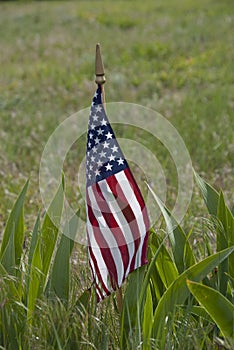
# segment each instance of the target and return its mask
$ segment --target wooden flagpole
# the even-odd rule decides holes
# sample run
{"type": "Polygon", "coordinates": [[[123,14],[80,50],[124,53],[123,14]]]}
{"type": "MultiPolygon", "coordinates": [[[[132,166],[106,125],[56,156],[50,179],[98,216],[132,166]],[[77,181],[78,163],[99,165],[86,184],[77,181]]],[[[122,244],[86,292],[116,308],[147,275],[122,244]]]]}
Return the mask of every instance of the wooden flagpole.
{"type": "Polygon", "coordinates": [[[103,99],[103,105],[105,110],[106,110],[105,105],[105,99],[104,84],[106,81],[105,76],[104,67],[101,55],[101,50],[100,45],[98,42],[96,45],[96,50],[95,69],[95,73],[96,77],[95,82],[99,85],[101,86],[103,99]]]}
{"type": "MultiPolygon", "coordinates": [[[[103,100],[102,102],[105,109],[106,111],[105,105],[105,101],[104,84],[106,81],[105,76],[104,67],[101,55],[101,50],[99,42],[97,45],[96,43],[96,50],[95,69],[95,73],[96,77],[95,81],[97,84],[101,86],[102,90],[103,100]]],[[[116,289],[116,294],[117,306],[120,313],[121,313],[123,306],[123,300],[122,291],[122,287],[120,286],[121,287],[116,289]]]]}

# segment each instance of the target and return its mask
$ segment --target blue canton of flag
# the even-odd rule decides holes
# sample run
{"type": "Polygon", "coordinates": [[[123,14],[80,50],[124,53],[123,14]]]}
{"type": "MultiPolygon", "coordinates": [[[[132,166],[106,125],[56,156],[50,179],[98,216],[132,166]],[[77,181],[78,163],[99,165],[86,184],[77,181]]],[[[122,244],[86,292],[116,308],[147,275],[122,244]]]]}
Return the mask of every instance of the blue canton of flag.
{"type": "Polygon", "coordinates": [[[101,86],[99,86],[94,96],[91,108],[88,129],[87,153],[86,166],[87,186],[106,178],[128,167],[128,165],[118,144],[111,126],[108,120],[101,100],[102,96],[101,91],[101,86]]]}

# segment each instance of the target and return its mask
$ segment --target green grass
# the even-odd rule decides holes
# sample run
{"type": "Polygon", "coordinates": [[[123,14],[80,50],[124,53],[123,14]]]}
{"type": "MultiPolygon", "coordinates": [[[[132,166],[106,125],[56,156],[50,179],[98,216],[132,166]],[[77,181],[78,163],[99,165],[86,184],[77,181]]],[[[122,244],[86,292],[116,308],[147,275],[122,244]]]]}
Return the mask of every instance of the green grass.
{"type": "Polygon", "coordinates": [[[69,350],[76,349],[151,350],[183,347],[192,350],[220,349],[219,344],[225,349],[233,350],[234,332],[234,306],[233,302],[234,280],[234,218],[225,201],[222,192],[218,193],[195,172],[195,178],[210,216],[209,222],[215,237],[216,248],[212,241],[206,240],[206,251],[202,252],[202,247],[197,244],[201,254],[196,254],[188,239],[189,235],[178,223],[154,192],[150,189],[161,210],[165,225],[158,227],[157,232],[152,228],[149,235],[148,256],[149,263],[131,273],[123,287],[123,306],[117,308],[117,295],[113,294],[101,303],[96,303],[93,288],[86,289],[91,284],[87,261],[77,261],[83,258],[83,249],[74,249],[74,241],[67,237],[68,230],[71,238],[79,225],[79,216],[74,215],[65,226],[63,230],[64,235],[60,235],[51,218],[55,218],[59,225],[63,203],[63,181],[41,223],[37,218],[31,238],[27,237],[27,233],[24,229],[24,202],[28,184],[27,181],[12,209],[4,233],[0,251],[0,279],[1,283],[0,298],[0,343],[1,349],[15,350],[28,348],[69,350]],[[22,250],[22,243],[26,238],[27,242],[22,250]]]}
{"type": "Polygon", "coordinates": [[[1,83],[0,88],[0,128],[1,194],[0,214],[3,220],[25,178],[31,177],[30,196],[36,208],[41,205],[38,193],[38,171],[41,154],[48,137],[59,123],[74,112],[89,106],[95,88],[94,79],[94,54],[96,42],[101,42],[107,78],[106,91],[106,102],[121,101],[132,102],[151,107],[170,120],[182,136],[191,155],[195,168],[204,174],[214,184],[223,188],[230,202],[233,201],[233,131],[234,127],[233,108],[234,101],[233,74],[233,5],[231,1],[167,1],[152,2],[109,2],[52,2],[2,3],[0,14],[1,47],[0,68],[1,83]]]}

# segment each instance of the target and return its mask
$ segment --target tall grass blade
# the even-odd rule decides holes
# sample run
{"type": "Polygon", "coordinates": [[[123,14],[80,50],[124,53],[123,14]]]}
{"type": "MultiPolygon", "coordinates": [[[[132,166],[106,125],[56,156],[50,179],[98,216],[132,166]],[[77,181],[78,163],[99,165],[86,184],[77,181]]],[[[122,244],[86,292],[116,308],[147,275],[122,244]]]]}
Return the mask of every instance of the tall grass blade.
{"type": "Polygon", "coordinates": [[[144,350],[148,350],[150,347],[150,341],[151,329],[153,322],[153,307],[151,291],[150,286],[148,286],[147,291],[144,309],[144,314],[142,328],[143,349],[144,350]]]}
{"type": "Polygon", "coordinates": [[[199,302],[204,308],[210,316],[213,319],[220,329],[224,336],[230,338],[234,340],[234,305],[226,298],[219,292],[211,288],[201,284],[190,281],[187,281],[187,284],[190,291],[199,302]]]}
{"type": "MultiPolygon", "coordinates": [[[[33,229],[32,236],[30,241],[30,245],[28,255],[28,264],[26,280],[26,292],[25,290],[26,295],[25,296],[26,304],[28,304],[29,296],[32,292],[32,290],[31,289],[29,293],[30,282],[35,278],[34,273],[31,273],[31,267],[34,254],[36,249],[39,249],[39,245],[37,248],[38,239],[39,235],[40,223],[40,218],[39,213],[33,229]]],[[[41,267],[41,261],[40,263],[40,269],[41,267]]],[[[36,287],[34,290],[35,293],[36,289],[36,287]]],[[[32,289],[32,285],[31,283],[31,287],[32,289]]],[[[34,262],[35,264],[35,259],[34,262]]]]}
{"type": "MultiPolygon", "coordinates": [[[[226,206],[228,221],[228,246],[234,246],[234,217],[228,207],[226,206]]],[[[234,253],[232,253],[229,257],[229,263],[228,270],[229,268],[229,273],[232,277],[233,280],[234,278],[234,253]]],[[[232,285],[234,289],[234,284],[232,284],[232,285]]]]}
{"type": "Polygon", "coordinates": [[[56,341],[57,345],[56,349],[57,348],[59,350],[63,350],[63,348],[60,341],[59,335],[56,329],[52,316],[49,314],[50,321],[52,326],[56,341]]]}
{"type": "MultiPolygon", "coordinates": [[[[158,274],[158,272],[156,268],[156,261],[159,255],[165,241],[167,237],[165,237],[157,249],[157,250],[151,260],[145,275],[145,277],[143,281],[139,297],[139,302],[141,313],[143,310],[143,306],[144,300],[146,296],[147,289],[151,279],[152,279],[153,281],[155,272],[158,274]]],[[[158,277],[160,276],[155,276],[158,277]]]]}
{"type": "MultiPolygon", "coordinates": [[[[152,280],[155,290],[157,290],[156,298],[160,299],[161,293],[162,291],[160,287],[157,289],[158,285],[158,278],[160,281],[161,287],[163,287],[162,282],[158,274],[156,267],[156,260],[158,257],[165,241],[165,238],[160,244],[147,269],[145,274],[145,266],[142,267],[133,272],[130,276],[132,279],[128,284],[124,299],[123,310],[121,316],[120,343],[120,349],[123,350],[132,348],[132,344],[129,344],[129,339],[133,339],[134,332],[137,332],[138,342],[139,344],[141,329],[142,317],[144,313],[144,301],[147,294],[147,290],[150,285],[150,281],[152,280]]],[[[155,233],[151,228],[151,234],[155,233]]],[[[150,328],[153,325],[149,325],[150,328]]]]}
{"type": "Polygon", "coordinates": [[[41,245],[40,240],[38,240],[33,256],[31,266],[29,281],[27,300],[27,307],[28,311],[27,314],[27,319],[30,324],[32,323],[32,317],[36,302],[36,300],[39,294],[40,286],[43,275],[42,274],[43,266],[41,256],[41,251],[40,249],[41,245]]]}
{"type": "Polygon", "coordinates": [[[24,237],[24,214],[23,209],[25,197],[27,190],[29,181],[26,182],[12,209],[5,228],[2,241],[0,253],[0,262],[4,255],[8,257],[7,262],[8,265],[4,267],[11,269],[13,265],[19,266],[22,252],[24,237]],[[14,258],[12,253],[14,249],[14,258]],[[8,252],[4,252],[7,248],[8,252]],[[12,259],[11,261],[8,259],[12,259]],[[10,245],[15,245],[13,246],[10,245]]]}
{"type": "MultiPolygon", "coordinates": [[[[212,319],[206,311],[202,306],[192,305],[190,305],[188,309],[189,312],[208,321],[208,322],[212,322],[212,319]]],[[[186,307],[187,306],[183,307],[185,309],[186,307]]]]}
{"type": "Polygon", "coordinates": [[[234,205],[232,205],[231,211],[233,218],[234,216],[234,205]]]}
{"type": "Polygon", "coordinates": [[[28,262],[29,268],[31,265],[33,256],[36,246],[38,240],[38,236],[40,225],[40,216],[39,213],[35,223],[32,234],[28,256],[28,262]]]}
{"type": "Polygon", "coordinates": [[[156,339],[160,339],[160,335],[166,325],[166,317],[170,316],[175,311],[175,306],[179,304],[183,304],[186,299],[189,295],[189,291],[185,280],[189,279],[197,281],[204,279],[209,272],[218,265],[225,259],[234,251],[234,247],[228,248],[218,253],[212,255],[203,260],[195,265],[191,267],[179,276],[170,287],[169,287],[160,300],[154,314],[154,318],[152,330],[152,337],[156,339]]]}
{"type": "Polygon", "coordinates": [[[21,301],[21,289],[20,291],[21,284],[19,278],[9,275],[2,265],[0,263],[0,276],[1,274],[0,282],[0,348],[12,350],[17,349],[21,349],[21,337],[20,333],[24,331],[24,321],[26,312],[25,307],[21,301]]]}
{"type": "Polygon", "coordinates": [[[223,192],[221,191],[219,196],[217,212],[217,216],[218,218],[222,224],[224,231],[226,233],[226,237],[229,229],[229,222],[230,218],[228,221],[228,213],[224,198],[223,192]]]}
{"type": "Polygon", "coordinates": [[[206,205],[208,210],[211,215],[217,215],[217,211],[218,205],[219,195],[217,191],[210,185],[205,181],[194,171],[194,176],[197,184],[201,192],[206,205]]]}
{"type": "Polygon", "coordinates": [[[140,336],[141,338],[140,329],[140,318],[144,315],[140,313],[139,297],[143,280],[144,278],[146,267],[142,266],[136,270],[131,273],[129,277],[126,291],[124,296],[123,307],[121,317],[120,342],[120,346],[121,350],[128,349],[127,345],[128,343],[129,335],[137,337],[137,342],[140,342],[140,336]]]}
{"type": "MultiPolygon", "coordinates": [[[[228,242],[227,238],[228,234],[227,229],[228,228],[227,215],[226,206],[222,192],[221,193],[218,202],[217,213],[218,223],[216,229],[217,233],[217,237],[216,242],[217,251],[220,251],[228,247],[228,242]]],[[[226,274],[227,272],[228,274],[228,259],[219,264],[218,273],[217,271],[220,292],[225,296],[227,292],[227,288],[228,278],[226,274]]]]}
{"type": "Polygon", "coordinates": [[[171,213],[165,206],[154,192],[148,184],[148,187],[151,192],[161,211],[165,220],[167,228],[168,236],[170,240],[173,254],[176,265],[180,274],[186,269],[191,266],[195,263],[195,259],[192,250],[185,233],[181,227],[175,219],[171,213]]]}
{"type": "MultiPolygon", "coordinates": [[[[163,245],[163,242],[160,243],[160,250],[159,247],[158,247],[156,252],[154,248],[155,244],[155,236],[157,236],[157,233],[152,229],[151,228],[150,233],[151,233],[149,238],[148,251],[149,262],[151,271],[150,275],[150,279],[148,281],[150,285],[151,289],[153,305],[154,310],[165,290],[164,284],[163,283],[160,277],[158,270],[156,266],[156,261],[154,259],[154,263],[152,266],[151,262],[154,258],[154,256],[159,254],[161,249],[163,245]]],[[[144,279],[143,285],[145,285],[145,281],[144,279]]],[[[148,271],[147,270],[146,276],[148,275],[148,271]]],[[[147,289],[147,284],[146,287],[147,289]]]]}
{"type": "Polygon", "coordinates": [[[1,263],[0,264],[0,274],[1,284],[1,288],[3,288],[3,284],[6,283],[8,288],[8,292],[15,298],[18,299],[18,294],[19,296],[18,289],[16,287],[15,282],[15,278],[9,275],[7,271],[1,263]]]}
{"type": "MultiPolygon", "coordinates": [[[[232,213],[228,207],[225,202],[224,196],[222,190],[219,197],[217,215],[217,217],[222,227],[221,227],[223,236],[225,236],[226,243],[227,244],[225,245],[230,247],[234,245],[234,218],[232,214],[232,213]]],[[[228,262],[224,268],[223,269],[223,273],[228,271],[230,275],[234,278],[234,253],[229,256],[228,262]]],[[[222,270],[221,272],[220,270],[220,274],[222,274],[222,270]]],[[[217,243],[219,242],[217,238],[217,243]]],[[[219,277],[221,278],[222,275],[219,277]]]]}
{"type": "MultiPolygon", "coordinates": [[[[222,191],[220,194],[211,186],[206,182],[194,171],[194,175],[197,183],[202,193],[205,202],[208,209],[209,213],[217,218],[221,223],[223,227],[223,231],[218,231],[217,242],[217,249],[219,250],[225,247],[230,247],[234,245],[234,219],[231,210],[227,206],[225,202],[224,197],[222,191]]],[[[227,264],[228,266],[229,274],[234,278],[234,253],[229,256],[228,262],[226,262],[221,266],[220,275],[220,282],[222,293],[225,295],[227,287],[227,280],[222,271],[227,271],[227,264]]]]}

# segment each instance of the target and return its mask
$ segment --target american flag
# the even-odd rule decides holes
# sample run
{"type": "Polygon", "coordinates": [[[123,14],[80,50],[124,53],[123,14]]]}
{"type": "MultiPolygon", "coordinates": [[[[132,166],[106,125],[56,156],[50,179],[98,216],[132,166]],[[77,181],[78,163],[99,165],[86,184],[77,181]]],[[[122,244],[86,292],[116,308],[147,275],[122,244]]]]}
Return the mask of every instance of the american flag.
{"type": "Polygon", "coordinates": [[[103,103],[103,86],[99,85],[93,99],[89,120],[87,140],[86,171],[87,186],[86,191],[87,229],[89,260],[96,288],[97,299],[102,300],[113,291],[120,287],[130,272],[147,263],[147,258],[146,254],[147,248],[149,225],[149,220],[145,203],[143,197],[117,141],[115,135],[107,117],[103,103]]]}

